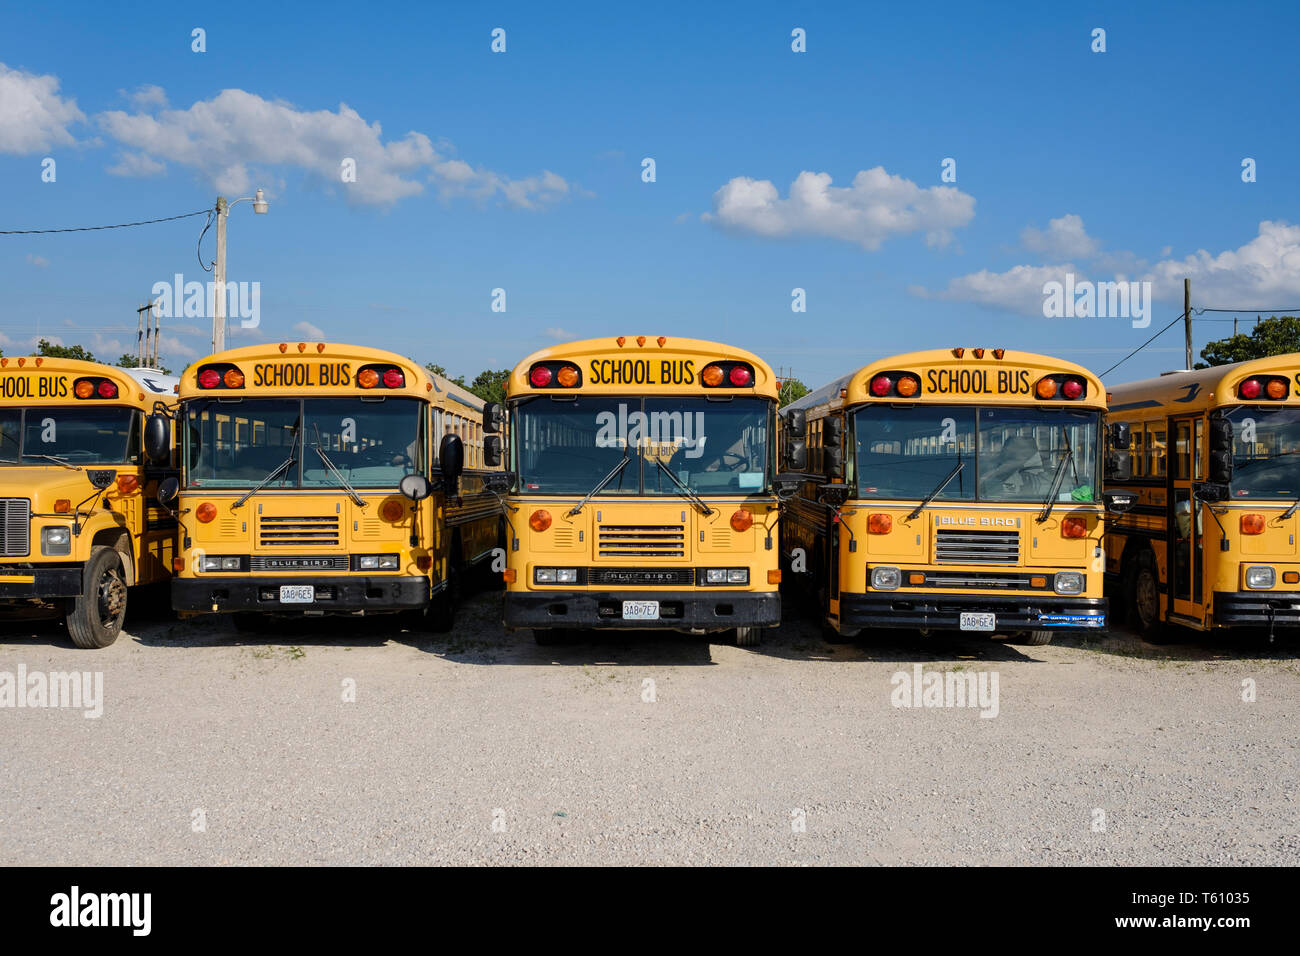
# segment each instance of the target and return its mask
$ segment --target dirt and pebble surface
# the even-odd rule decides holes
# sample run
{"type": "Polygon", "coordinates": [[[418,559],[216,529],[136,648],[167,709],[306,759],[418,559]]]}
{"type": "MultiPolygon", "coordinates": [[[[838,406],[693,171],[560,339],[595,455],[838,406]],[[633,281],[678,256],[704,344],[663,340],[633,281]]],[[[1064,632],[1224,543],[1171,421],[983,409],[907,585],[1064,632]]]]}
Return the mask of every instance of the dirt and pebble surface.
{"type": "Polygon", "coordinates": [[[1300,640],[1290,636],[1264,648],[1191,633],[1157,647],[1122,632],[1028,648],[986,639],[881,632],[850,645],[828,645],[812,623],[793,620],[752,649],[681,634],[610,634],[596,641],[542,649],[527,632],[505,634],[500,625],[500,593],[472,595],[451,635],[430,634],[393,617],[271,625],[262,633],[238,633],[224,617],[177,622],[159,611],[135,617],[116,644],[102,651],[74,651],[60,625],[7,625],[0,637],[0,673],[102,672],[102,716],[86,717],[85,709],[0,707],[0,860],[10,864],[1268,864],[1300,864],[1297,721],[1300,716],[1300,640]],[[962,683],[983,681],[985,697],[968,706],[910,706],[916,666],[962,683]]]}

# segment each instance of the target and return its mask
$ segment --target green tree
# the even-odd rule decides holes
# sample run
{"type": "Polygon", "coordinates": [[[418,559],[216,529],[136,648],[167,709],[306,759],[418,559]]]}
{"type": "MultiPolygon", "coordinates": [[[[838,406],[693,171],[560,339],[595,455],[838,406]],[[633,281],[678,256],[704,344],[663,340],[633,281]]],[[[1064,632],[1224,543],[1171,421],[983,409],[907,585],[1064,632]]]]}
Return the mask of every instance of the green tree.
{"type": "Polygon", "coordinates": [[[789,378],[781,382],[779,393],[779,407],[783,407],[803,397],[809,393],[809,389],[798,378],[789,378]]]}
{"type": "Polygon", "coordinates": [[[37,352],[38,356],[72,359],[93,362],[97,361],[93,354],[80,345],[67,346],[54,344],[43,338],[38,341],[37,352]]]}
{"type": "MultiPolygon", "coordinates": [[[[137,357],[128,353],[124,353],[118,361],[116,366],[124,368],[136,368],[138,364],[137,357]]],[[[174,374],[171,370],[164,365],[160,356],[157,369],[168,375],[174,374]]]]}
{"type": "Polygon", "coordinates": [[[1261,321],[1248,333],[1241,333],[1222,339],[1209,342],[1201,351],[1202,363],[1197,363],[1196,368],[1205,368],[1277,355],[1300,352],[1300,318],[1292,316],[1272,316],[1261,321]]]}
{"type": "Polygon", "coordinates": [[[462,387],[467,387],[463,376],[451,377],[448,373],[444,366],[431,362],[425,364],[426,370],[432,374],[439,376],[452,382],[462,387]]]}
{"type": "Polygon", "coordinates": [[[473,393],[487,402],[503,403],[505,400],[506,384],[510,374],[510,370],[506,369],[497,371],[487,370],[482,371],[467,387],[473,393]]]}

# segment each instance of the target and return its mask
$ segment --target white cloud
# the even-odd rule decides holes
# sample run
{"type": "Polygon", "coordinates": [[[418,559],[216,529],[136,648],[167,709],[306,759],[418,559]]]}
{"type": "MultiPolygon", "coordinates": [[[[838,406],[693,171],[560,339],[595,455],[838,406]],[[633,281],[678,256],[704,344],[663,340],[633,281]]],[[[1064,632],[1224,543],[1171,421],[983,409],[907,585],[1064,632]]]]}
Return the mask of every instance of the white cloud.
{"type": "Polygon", "coordinates": [[[326,341],[325,333],[318,327],[306,321],[300,321],[293,326],[293,330],[314,341],[326,341]]]}
{"type": "Polygon", "coordinates": [[[928,246],[944,246],[952,239],[951,230],[968,224],[974,216],[975,198],[951,186],[918,187],[913,181],[891,175],[880,166],[857,172],[850,187],[833,187],[830,174],[802,171],[791,185],[789,198],[781,199],[777,187],[769,180],[756,180],[746,177],[734,177],[714,194],[714,214],[703,217],[729,229],[770,237],[823,236],[857,243],[872,251],[893,235],[924,233],[928,246]]]}
{"type": "Polygon", "coordinates": [[[911,293],[921,298],[971,302],[997,309],[1042,317],[1044,297],[1043,288],[1048,281],[1064,282],[1067,273],[1074,273],[1077,281],[1087,278],[1072,265],[1033,266],[1018,265],[1005,272],[998,273],[985,270],[951,279],[945,289],[933,292],[919,287],[909,288],[911,293]]]}
{"type": "Polygon", "coordinates": [[[166,170],[166,165],[142,153],[123,152],[118,154],[118,162],[106,170],[110,175],[130,177],[148,177],[160,175],[166,170]]]}
{"type": "Polygon", "coordinates": [[[26,262],[38,268],[47,268],[50,264],[49,260],[41,256],[28,253],[25,257],[26,262]]]}
{"type": "Polygon", "coordinates": [[[1024,229],[1021,235],[1022,242],[1028,250],[1040,253],[1051,259],[1074,258],[1086,259],[1098,254],[1101,243],[1087,235],[1082,218],[1075,214],[1068,214],[1049,221],[1047,231],[1041,231],[1031,226],[1024,229]]]}
{"type": "Polygon", "coordinates": [[[119,94],[130,101],[135,108],[141,110],[146,110],[152,107],[165,107],[169,104],[166,94],[162,87],[152,84],[143,84],[133,91],[119,90],[119,94]]]}
{"type": "MultiPolygon", "coordinates": [[[[469,196],[485,199],[496,197],[515,207],[532,208],[564,198],[571,185],[551,171],[517,180],[446,155],[450,149],[441,143],[436,147],[427,135],[412,130],[399,139],[384,139],[379,122],[368,123],[353,109],[342,103],[337,110],[306,111],[238,89],[229,89],[185,109],[164,109],[154,113],[109,111],[95,117],[102,128],[124,145],[139,150],[139,159],[123,160],[113,171],[120,175],[149,174],[162,159],[195,169],[222,192],[243,195],[256,186],[250,166],[294,166],[341,190],[349,199],[363,204],[386,205],[423,192],[428,182],[444,197],[469,196]],[[355,161],[355,182],[344,183],[340,175],[345,158],[355,161]]],[[[268,175],[259,167],[257,177],[268,175]]]]}
{"type": "Polygon", "coordinates": [[[564,342],[577,340],[577,334],[568,330],[557,327],[551,327],[544,330],[544,335],[557,341],[564,342]]]}
{"type": "Polygon", "coordinates": [[[54,147],[76,145],[76,140],[68,130],[69,125],[85,121],[85,116],[72,99],[59,96],[59,78],[51,75],[40,76],[11,68],[0,62],[0,153],[20,155],[49,150],[54,147]]]}

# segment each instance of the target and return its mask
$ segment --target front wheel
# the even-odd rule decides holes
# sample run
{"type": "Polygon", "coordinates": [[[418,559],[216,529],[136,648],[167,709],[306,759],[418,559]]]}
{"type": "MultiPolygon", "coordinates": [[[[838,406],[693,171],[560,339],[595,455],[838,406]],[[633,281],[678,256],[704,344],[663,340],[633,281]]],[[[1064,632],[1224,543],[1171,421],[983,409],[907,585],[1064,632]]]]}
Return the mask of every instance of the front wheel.
{"type": "Polygon", "coordinates": [[[460,597],[460,575],[455,566],[449,563],[447,580],[444,588],[433,599],[427,610],[427,617],[430,629],[438,633],[448,633],[454,628],[457,608],[460,597]]]}
{"type": "Polygon", "coordinates": [[[73,600],[73,605],[66,618],[66,626],[75,646],[82,649],[102,648],[113,644],[120,633],[127,606],[127,586],[121,558],[115,549],[103,545],[94,548],[83,572],[82,594],[73,600]]]}
{"type": "Polygon", "coordinates": [[[740,627],[733,630],[733,637],[735,646],[742,647],[755,646],[761,643],[764,628],[758,627],[740,627]]]}
{"type": "Polygon", "coordinates": [[[1041,646],[1050,644],[1053,634],[1052,630],[1032,630],[1015,632],[1011,636],[1011,643],[1033,646],[1041,646]]]}
{"type": "Polygon", "coordinates": [[[1126,623],[1142,637],[1155,644],[1161,637],[1163,629],[1160,614],[1159,582],[1154,556],[1149,552],[1142,552],[1135,557],[1125,571],[1124,580],[1124,602],[1126,606],[1126,623]]]}

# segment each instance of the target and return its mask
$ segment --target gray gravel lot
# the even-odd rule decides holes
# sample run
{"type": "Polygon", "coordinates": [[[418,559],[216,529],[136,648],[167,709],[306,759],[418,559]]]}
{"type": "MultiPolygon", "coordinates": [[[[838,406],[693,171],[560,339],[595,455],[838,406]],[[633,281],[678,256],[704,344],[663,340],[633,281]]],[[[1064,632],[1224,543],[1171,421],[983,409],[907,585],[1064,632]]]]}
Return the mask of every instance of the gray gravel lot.
{"type": "Polygon", "coordinates": [[[8,625],[0,635],[0,672],[103,671],[103,716],[88,720],[79,709],[0,709],[0,861],[10,864],[908,864],[1300,864],[1296,729],[1300,706],[1300,642],[1290,636],[1269,649],[1236,646],[1197,635],[1158,648],[1121,633],[1033,648],[977,639],[882,633],[848,646],[827,646],[811,623],[792,621],[751,650],[682,635],[611,635],[597,642],[538,649],[528,633],[503,634],[498,593],[473,595],[453,635],[424,635],[385,617],[240,634],[224,619],[137,618],[114,646],[100,652],[72,650],[60,625],[8,625]],[[892,705],[892,676],[923,670],[998,675],[998,716],[986,720],[973,708],[900,708],[892,705]],[[1246,678],[1255,682],[1256,701],[1241,700],[1246,678]]]}

